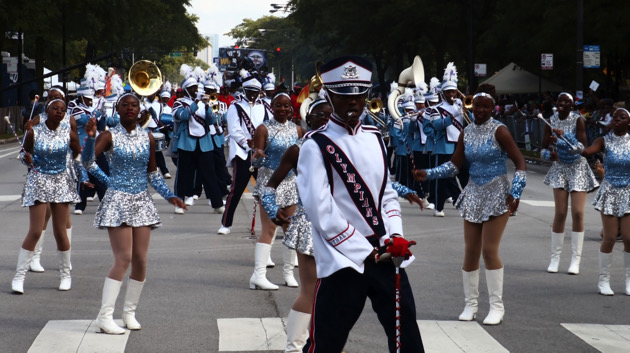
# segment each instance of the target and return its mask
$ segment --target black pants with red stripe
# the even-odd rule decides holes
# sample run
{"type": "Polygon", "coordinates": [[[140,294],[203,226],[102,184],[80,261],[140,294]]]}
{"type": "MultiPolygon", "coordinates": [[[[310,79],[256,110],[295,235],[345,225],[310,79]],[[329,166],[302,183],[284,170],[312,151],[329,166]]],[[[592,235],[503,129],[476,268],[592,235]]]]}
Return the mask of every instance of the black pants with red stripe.
{"type": "Polygon", "coordinates": [[[249,154],[248,157],[245,161],[236,155],[232,161],[233,170],[232,173],[232,181],[229,195],[227,197],[224,211],[221,222],[224,227],[231,227],[233,222],[233,217],[241,197],[252,175],[256,176],[258,171],[250,172],[249,169],[251,165],[249,154]]]}
{"type": "MultiPolygon", "coordinates": [[[[324,352],[328,353],[342,352],[350,331],[358,319],[365,305],[366,300],[369,296],[373,308],[388,338],[389,352],[396,352],[395,331],[395,267],[390,263],[377,264],[366,260],[364,273],[360,274],[353,269],[347,268],[338,271],[330,276],[318,280],[315,293],[310,333],[309,338],[303,352],[307,353],[324,352]]],[[[401,317],[401,352],[424,352],[421,336],[417,325],[415,304],[411,287],[404,269],[401,269],[401,291],[400,295],[401,317]]]]}

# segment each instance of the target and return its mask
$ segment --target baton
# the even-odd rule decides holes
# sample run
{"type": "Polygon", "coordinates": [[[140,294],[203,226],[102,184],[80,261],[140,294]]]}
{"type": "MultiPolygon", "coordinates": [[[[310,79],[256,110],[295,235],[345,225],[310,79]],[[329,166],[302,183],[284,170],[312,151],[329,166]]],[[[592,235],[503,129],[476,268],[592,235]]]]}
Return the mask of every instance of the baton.
{"type": "Polygon", "coordinates": [[[537,118],[543,121],[551,130],[552,134],[553,134],[565,141],[571,148],[573,151],[577,151],[579,149],[570,142],[562,135],[558,136],[553,132],[553,128],[549,122],[539,113],[537,116],[537,118]]]}

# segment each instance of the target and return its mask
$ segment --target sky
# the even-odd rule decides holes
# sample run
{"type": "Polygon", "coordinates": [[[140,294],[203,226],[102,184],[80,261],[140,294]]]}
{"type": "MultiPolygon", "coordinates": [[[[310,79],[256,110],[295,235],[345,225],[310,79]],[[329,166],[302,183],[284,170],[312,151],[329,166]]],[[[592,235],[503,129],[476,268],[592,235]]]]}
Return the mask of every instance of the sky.
{"type": "MultiPolygon", "coordinates": [[[[204,35],[219,34],[219,47],[228,46],[234,44],[234,40],[230,37],[223,35],[232,29],[243,22],[243,18],[257,19],[266,15],[272,14],[268,11],[272,9],[271,4],[286,4],[287,0],[233,0],[229,1],[209,0],[190,0],[191,5],[188,9],[189,13],[197,15],[199,19],[197,26],[200,34],[204,35]]],[[[275,15],[283,15],[280,13],[275,13],[275,15]]]]}

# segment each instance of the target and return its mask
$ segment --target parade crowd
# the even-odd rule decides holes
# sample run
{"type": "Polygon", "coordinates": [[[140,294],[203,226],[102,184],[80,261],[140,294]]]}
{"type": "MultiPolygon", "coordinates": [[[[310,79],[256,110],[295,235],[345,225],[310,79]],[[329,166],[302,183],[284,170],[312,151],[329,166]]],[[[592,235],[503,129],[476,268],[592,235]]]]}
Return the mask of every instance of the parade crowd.
{"type": "Polygon", "coordinates": [[[482,84],[468,97],[459,91],[457,67],[449,62],[442,78],[414,81],[425,75],[419,58],[393,82],[388,97],[372,98],[372,64],[363,57],[343,56],[317,66],[315,78],[305,89],[277,84],[275,74],[242,69],[228,81],[213,63],[208,70],[181,65],[181,83],[159,82],[156,88],[137,77],[150,73],[152,63],[139,61],[130,69],[127,83],[118,69],[89,65],[73,100],[62,87],[54,86],[43,95],[45,103],[33,91],[30,104],[23,112],[25,134],[20,158],[28,172],[22,192],[22,206],[29,208],[29,226],[19,252],[11,291],[24,294],[26,272],[44,272],[40,259],[49,218],[57,245],[60,291],[71,290],[72,213],[82,215],[89,199],[100,199],[93,227],[107,230],[114,260],[105,278],[95,325],[107,335],[142,329],[135,315],[146,278],[148,250],[152,230],[162,225],[148,186],[174,206],[173,212],[182,216],[205,196],[214,213],[221,217],[220,235],[231,234],[237,206],[251,179],[261,227],[253,253],[253,271],[248,283],[252,290],[276,290],[280,287],[267,279],[267,270],[275,265],[269,256],[279,227],[283,232],[283,285],[300,288],[287,320],[287,352],[341,352],[368,297],[387,336],[390,351],[424,352],[412,288],[404,269],[415,260],[411,250],[415,242],[405,239],[399,196],[443,218],[445,204],[452,203],[463,217],[464,255],[461,266],[464,306],[458,320],[475,321],[479,305],[479,280],[482,271],[486,277],[489,311],[482,324],[499,325],[504,319],[504,266],[498,252],[509,218],[516,215],[527,178],[527,165],[520,148],[533,151],[551,165],[543,182],[553,189],[555,209],[550,237],[551,249],[548,273],[557,273],[564,244],[566,217],[571,216],[570,246],[571,263],[566,272],[576,275],[580,273],[587,192],[597,191],[592,206],[601,213],[602,229],[597,290],[601,295],[613,295],[610,274],[613,248],[618,238],[624,241],[625,295],[630,293],[630,112],[610,99],[599,99],[593,92],[579,101],[567,92],[534,96],[498,96],[494,85],[482,84]],[[114,307],[124,282],[126,286],[122,316],[124,328],[114,322],[114,307]],[[506,126],[507,120],[524,122],[527,134],[515,137],[506,126]],[[528,139],[535,121],[543,127],[540,140],[528,139]],[[508,175],[507,158],[514,164],[515,175],[508,175]],[[168,169],[166,158],[171,158],[176,170],[168,169]],[[174,191],[164,181],[174,177],[174,191]],[[293,275],[297,266],[300,281],[293,275]]]}

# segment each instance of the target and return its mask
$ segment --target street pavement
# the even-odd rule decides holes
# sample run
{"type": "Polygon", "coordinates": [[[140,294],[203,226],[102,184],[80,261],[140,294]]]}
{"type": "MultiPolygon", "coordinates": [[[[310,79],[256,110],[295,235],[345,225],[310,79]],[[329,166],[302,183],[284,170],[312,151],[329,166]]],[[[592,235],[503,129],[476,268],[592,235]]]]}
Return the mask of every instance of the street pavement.
{"type": "MultiPolygon", "coordinates": [[[[253,269],[254,238],[250,234],[253,201],[247,193],[238,208],[230,235],[217,235],[221,215],[215,215],[204,196],[184,215],[174,215],[172,206],[158,196],[153,195],[164,226],[152,232],[147,278],[137,313],[143,329],[120,336],[96,334],[92,325],[99,309],[103,282],[113,260],[107,233],[92,226],[98,201],[89,202],[85,214],[78,216],[72,215],[73,230],[72,247],[72,291],[59,292],[54,239],[50,231],[46,235],[42,263],[47,271],[43,273],[27,273],[24,295],[11,294],[10,283],[15,271],[18,252],[28,227],[28,209],[20,207],[20,194],[27,169],[15,158],[19,150],[17,143],[0,145],[0,302],[0,352],[173,352],[282,351],[286,317],[299,290],[282,286],[278,291],[268,292],[248,289],[248,281],[253,269]]],[[[550,245],[550,227],[554,209],[551,189],[541,183],[548,167],[528,163],[528,181],[517,216],[510,218],[501,245],[500,254],[505,267],[504,301],[506,310],[504,322],[496,327],[481,324],[488,310],[485,276],[481,275],[479,312],[476,322],[460,323],[457,318],[464,305],[460,271],[463,253],[462,219],[450,203],[445,206],[446,218],[433,217],[433,212],[401,201],[405,236],[419,244],[412,249],[417,259],[407,270],[414,292],[420,329],[428,352],[630,352],[630,297],[624,295],[623,248],[619,241],[615,246],[611,281],[615,296],[605,297],[597,294],[600,216],[591,206],[593,194],[588,195],[585,217],[585,240],[580,275],[568,275],[566,271],[570,260],[569,219],[559,274],[547,274],[550,245]]],[[[386,337],[369,303],[350,335],[344,352],[387,352],[386,337]]],[[[277,267],[268,270],[268,278],[275,283],[282,284],[281,230],[271,252],[277,267]]],[[[124,285],[116,307],[115,318],[120,318],[124,285]]]]}

